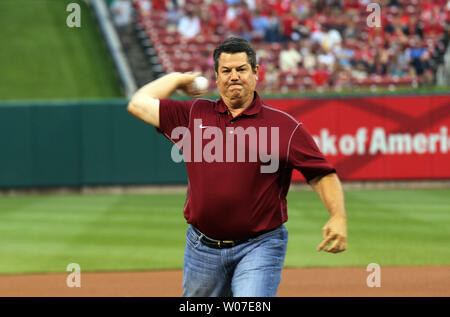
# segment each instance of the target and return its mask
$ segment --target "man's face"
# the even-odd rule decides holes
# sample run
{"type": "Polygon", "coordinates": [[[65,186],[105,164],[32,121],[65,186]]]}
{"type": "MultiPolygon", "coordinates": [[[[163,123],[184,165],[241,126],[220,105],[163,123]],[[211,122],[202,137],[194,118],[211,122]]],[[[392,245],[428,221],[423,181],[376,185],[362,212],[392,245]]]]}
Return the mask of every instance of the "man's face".
{"type": "Polygon", "coordinates": [[[258,64],[253,71],[247,59],[247,55],[244,51],[240,53],[223,53],[219,56],[218,69],[216,73],[216,81],[220,94],[227,105],[235,108],[244,107],[250,105],[253,99],[259,69],[258,64]]]}

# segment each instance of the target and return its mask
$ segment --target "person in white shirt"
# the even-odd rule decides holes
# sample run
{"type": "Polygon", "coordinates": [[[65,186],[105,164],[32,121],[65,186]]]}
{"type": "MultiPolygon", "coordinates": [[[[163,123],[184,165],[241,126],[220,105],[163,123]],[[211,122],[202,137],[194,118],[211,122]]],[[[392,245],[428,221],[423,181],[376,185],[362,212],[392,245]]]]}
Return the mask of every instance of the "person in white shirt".
{"type": "Polygon", "coordinates": [[[290,71],[288,70],[296,71],[298,68],[299,63],[302,61],[302,57],[299,51],[295,42],[288,42],[280,53],[279,60],[279,64],[281,71],[290,71]]]}
{"type": "Polygon", "coordinates": [[[317,59],[318,63],[325,64],[329,71],[333,71],[335,66],[336,58],[334,54],[333,54],[331,50],[325,50],[321,49],[319,54],[318,55],[317,59]]]}
{"type": "Polygon", "coordinates": [[[126,27],[131,24],[132,20],[132,5],[130,1],[128,0],[117,0],[112,4],[111,9],[111,11],[113,16],[113,20],[115,24],[118,28],[126,27]]]}
{"type": "Polygon", "coordinates": [[[201,32],[201,28],[200,19],[196,16],[192,10],[186,10],[186,15],[181,18],[178,25],[178,32],[184,37],[188,39],[192,38],[197,35],[201,32]]]}
{"type": "Polygon", "coordinates": [[[124,48],[126,50],[130,49],[131,41],[132,30],[133,12],[133,8],[132,4],[130,0],[116,0],[111,6],[111,12],[112,18],[117,30],[124,48]]]}

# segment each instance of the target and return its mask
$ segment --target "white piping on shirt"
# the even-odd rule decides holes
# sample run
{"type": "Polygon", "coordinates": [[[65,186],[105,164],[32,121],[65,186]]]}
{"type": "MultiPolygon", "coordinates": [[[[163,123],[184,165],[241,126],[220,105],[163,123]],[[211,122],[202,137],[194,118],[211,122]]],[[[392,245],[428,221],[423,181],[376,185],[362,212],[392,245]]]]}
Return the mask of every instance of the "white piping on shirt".
{"type": "Polygon", "coordinates": [[[291,115],[285,112],[275,108],[268,106],[265,104],[264,104],[261,106],[267,109],[281,113],[287,116],[291,119],[296,123],[299,123],[299,121],[297,120],[291,115]]]}
{"type": "Polygon", "coordinates": [[[287,166],[289,158],[290,147],[292,138],[294,134],[297,129],[301,124],[302,123],[298,123],[297,125],[292,132],[290,137],[289,140],[287,148],[286,164],[285,168],[287,166]]]}
{"type": "MultiPolygon", "coordinates": [[[[288,162],[290,147],[291,141],[294,134],[296,130],[302,123],[297,120],[291,115],[278,109],[273,108],[264,104],[262,106],[267,109],[270,110],[278,112],[285,115],[298,124],[296,126],[291,133],[288,144],[287,148],[286,165],[287,167],[288,162]]],[[[281,194],[284,187],[280,187],[279,197],[280,209],[280,214],[282,222],[286,221],[285,220],[284,217],[283,206],[281,198],[281,194]]]]}

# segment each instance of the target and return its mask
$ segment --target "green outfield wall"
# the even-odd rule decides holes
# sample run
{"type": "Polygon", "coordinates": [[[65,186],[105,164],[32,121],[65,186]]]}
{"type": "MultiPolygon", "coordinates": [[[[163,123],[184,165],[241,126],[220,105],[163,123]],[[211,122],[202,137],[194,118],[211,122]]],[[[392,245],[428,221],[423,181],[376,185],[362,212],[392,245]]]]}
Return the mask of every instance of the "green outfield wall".
{"type": "Polygon", "coordinates": [[[61,186],[81,186],[123,184],[178,184],[187,182],[186,170],[183,163],[174,163],[170,158],[171,142],[156,132],[155,128],[131,116],[126,110],[126,100],[107,100],[99,102],[82,102],[4,103],[0,104],[0,188],[50,187],[61,186]]]}

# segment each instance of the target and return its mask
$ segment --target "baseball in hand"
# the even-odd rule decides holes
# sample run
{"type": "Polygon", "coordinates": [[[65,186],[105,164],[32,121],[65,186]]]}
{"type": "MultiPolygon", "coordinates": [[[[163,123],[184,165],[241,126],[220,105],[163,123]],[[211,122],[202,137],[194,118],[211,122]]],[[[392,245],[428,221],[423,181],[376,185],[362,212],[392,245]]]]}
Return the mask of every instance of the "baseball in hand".
{"type": "Polygon", "coordinates": [[[205,91],[207,90],[209,85],[208,80],[208,79],[202,76],[198,76],[200,77],[196,77],[192,84],[193,89],[196,91],[205,91]]]}

